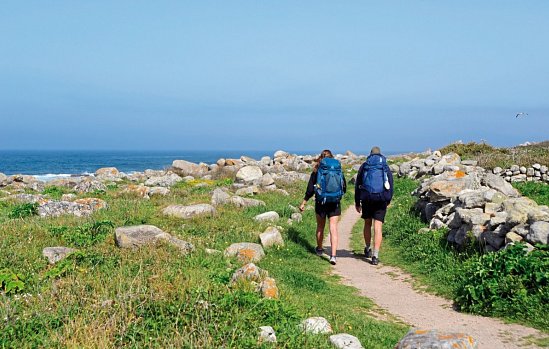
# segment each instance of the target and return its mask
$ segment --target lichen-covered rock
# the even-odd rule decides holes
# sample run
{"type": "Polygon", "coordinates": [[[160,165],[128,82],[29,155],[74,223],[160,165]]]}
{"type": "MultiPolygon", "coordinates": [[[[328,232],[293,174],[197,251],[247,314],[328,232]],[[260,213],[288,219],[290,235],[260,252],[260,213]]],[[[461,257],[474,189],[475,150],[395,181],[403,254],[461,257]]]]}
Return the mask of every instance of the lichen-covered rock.
{"type": "Polygon", "coordinates": [[[172,170],[177,174],[183,177],[188,176],[192,176],[198,178],[204,176],[210,170],[206,164],[197,164],[184,160],[174,160],[172,164],[172,170]]]}
{"type": "Polygon", "coordinates": [[[197,204],[188,206],[180,205],[171,205],[167,207],[163,210],[163,214],[166,215],[184,219],[190,219],[199,216],[210,216],[215,214],[216,210],[212,205],[208,204],[197,204]]]}
{"type": "Polygon", "coordinates": [[[332,327],[326,319],[322,317],[311,317],[301,322],[300,327],[305,333],[316,334],[325,334],[332,333],[332,327]]]}
{"type": "Polygon", "coordinates": [[[105,167],[107,168],[102,168],[98,169],[95,173],[96,178],[107,179],[117,178],[121,175],[118,169],[114,167],[105,167]]]}
{"type": "Polygon", "coordinates": [[[245,263],[253,262],[257,262],[261,260],[265,255],[264,251],[261,245],[254,243],[242,242],[244,243],[235,243],[231,245],[226,249],[224,253],[225,257],[237,257],[238,260],[245,263]]]}
{"type": "Polygon", "coordinates": [[[234,283],[245,281],[251,281],[260,282],[263,277],[264,272],[258,267],[253,263],[248,263],[237,270],[232,274],[231,282],[234,283]]]}
{"type": "Polygon", "coordinates": [[[537,205],[534,201],[525,197],[518,198],[514,198],[506,200],[502,205],[503,209],[508,215],[506,223],[511,226],[513,226],[525,223],[528,221],[528,213],[531,209],[537,205]]]}
{"type": "Polygon", "coordinates": [[[284,241],[280,232],[276,227],[268,227],[264,232],[259,235],[260,240],[263,247],[264,248],[266,248],[274,246],[284,246],[284,241]]]}
{"type": "Polygon", "coordinates": [[[171,173],[169,173],[165,175],[156,177],[152,177],[146,180],[144,184],[147,186],[156,187],[156,186],[163,187],[170,187],[183,180],[181,177],[174,173],[169,172],[171,173]]]}
{"type": "Polygon", "coordinates": [[[359,339],[349,334],[343,333],[341,334],[331,335],[329,338],[333,346],[339,349],[364,349],[359,340],[359,339]]]}
{"type": "Polygon", "coordinates": [[[149,195],[150,197],[155,196],[165,196],[169,194],[170,194],[170,189],[165,187],[151,187],[149,191],[149,195]]]}
{"type": "Polygon", "coordinates": [[[261,222],[276,222],[280,217],[277,212],[273,211],[269,211],[258,215],[254,217],[255,220],[261,222]]]}
{"type": "Polygon", "coordinates": [[[80,193],[89,193],[97,191],[106,191],[107,189],[106,185],[99,181],[92,178],[87,178],[77,184],[74,188],[74,190],[80,193]]]}
{"type": "Polygon", "coordinates": [[[76,251],[76,249],[65,247],[60,246],[58,247],[47,247],[43,249],[42,254],[43,256],[47,258],[50,264],[54,264],[65,258],[70,254],[76,251]]]}
{"type": "Polygon", "coordinates": [[[120,193],[125,194],[129,194],[137,196],[143,198],[147,199],[149,198],[150,188],[142,184],[137,185],[135,184],[130,184],[124,187],[123,187],[120,193]]]}
{"type": "Polygon", "coordinates": [[[39,203],[38,211],[38,215],[42,217],[56,217],[67,214],[71,214],[79,217],[91,215],[93,212],[107,207],[107,203],[103,200],[95,198],[88,198],[86,199],[80,199],[72,202],[66,201],[47,201],[39,203]]]}
{"type": "Polygon", "coordinates": [[[472,349],[477,349],[477,343],[471,336],[461,333],[443,333],[436,330],[412,330],[398,343],[395,349],[451,349],[455,348],[472,349]]]}
{"type": "Polygon", "coordinates": [[[274,299],[278,299],[279,297],[279,290],[276,284],[276,283],[275,279],[268,277],[266,277],[261,283],[259,287],[261,293],[264,298],[274,299]]]}
{"type": "Polygon", "coordinates": [[[259,191],[260,191],[258,186],[253,185],[253,186],[246,187],[238,189],[235,193],[235,194],[240,196],[245,195],[250,195],[248,196],[254,195],[259,193],[259,191]]]}

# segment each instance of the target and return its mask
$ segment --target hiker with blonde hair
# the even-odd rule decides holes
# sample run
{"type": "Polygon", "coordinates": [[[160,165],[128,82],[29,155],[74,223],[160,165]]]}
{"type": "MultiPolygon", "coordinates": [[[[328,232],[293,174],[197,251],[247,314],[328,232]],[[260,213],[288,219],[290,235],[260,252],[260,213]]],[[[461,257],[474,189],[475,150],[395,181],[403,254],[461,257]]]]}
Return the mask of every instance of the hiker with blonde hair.
{"type": "Polygon", "coordinates": [[[308,200],[314,195],[315,197],[315,209],[317,226],[316,229],[316,237],[317,245],[315,250],[318,256],[322,256],[323,252],[323,248],[324,230],[327,217],[329,221],[330,240],[331,246],[330,263],[336,265],[336,259],[338,240],[338,232],[337,228],[338,218],[341,214],[341,208],[340,201],[346,190],[346,182],[342,171],[340,162],[334,158],[332,152],[326,149],[322,151],[320,155],[317,159],[309,179],[304,199],[299,208],[302,212],[308,200]]]}

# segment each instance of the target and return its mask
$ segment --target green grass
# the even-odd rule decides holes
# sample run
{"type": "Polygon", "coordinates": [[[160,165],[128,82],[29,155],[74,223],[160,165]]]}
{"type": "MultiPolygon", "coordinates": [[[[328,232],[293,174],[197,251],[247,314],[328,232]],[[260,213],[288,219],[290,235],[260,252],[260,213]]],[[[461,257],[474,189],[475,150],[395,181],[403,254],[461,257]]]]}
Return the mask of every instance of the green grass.
{"type": "Polygon", "coordinates": [[[523,182],[519,183],[513,183],[514,187],[519,190],[521,194],[530,198],[535,201],[539,205],[549,205],[549,185],[544,183],[536,182],[523,182]]]}
{"type": "Polygon", "coordinates": [[[448,145],[440,149],[443,155],[452,152],[458,153],[463,159],[478,160],[478,165],[488,169],[492,169],[496,167],[507,168],[513,165],[516,165],[529,167],[536,163],[549,166],[549,141],[522,147],[504,148],[497,148],[485,143],[481,143],[469,142],[471,143],[461,144],[456,143],[448,145]]]}
{"type": "MultiPolygon", "coordinates": [[[[395,179],[395,196],[388,212],[384,226],[384,237],[380,258],[384,264],[397,266],[414,276],[417,286],[428,291],[456,301],[456,305],[464,310],[484,315],[501,317],[509,321],[522,323],[539,329],[549,333],[549,252],[546,248],[527,255],[519,246],[513,249],[483,255],[479,253],[475,245],[471,244],[458,251],[447,242],[445,229],[419,234],[418,230],[427,226],[413,209],[415,200],[409,193],[419,184],[411,179],[395,179]]],[[[362,221],[354,227],[353,248],[359,253],[363,248],[362,229],[362,221]]]]}
{"type": "MultiPolygon", "coordinates": [[[[327,336],[304,336],[297,327],[300,321],[310,316],[324,316],[331,322],[335,333],[346,332],[357,336],[366,348],[392,348],[408,329],[404,325],[376,320],[371,314],[376,311],[371,301],[359,296],[354,289],[340,284],[338,278],[330,274],[330,264],[314,255],[315,216],[313,210],[306,210],[302,224],[285,224],[292,212],[290,205],[296,206],[300,203],[306,183],[285,187],[290,197],[274,193],[262,194],[256,197],[266,202],[266,206],[240,209],[230,206],[219,207],[216,216],[183,220],[161,216],[160,211],[169,204],[209,203],[212,190],[217,186],[231,184],[225,180],[176,184],[169,196],[144,200],[128,194],[120,194],[114,186],[101,193],[94,193],[108,202],[109,208],[97,212],[88,218],[65,216],[54,218],[27,217],[23,218],[8,218],[14,207],[10,203],[0,205],[0,249],[0,270],[6,270],[6,278],[24,280],[23,289],[0,295],[0,347],[169,347],[240,348],[257,347],[258,326],[269,325],[275,327],[279,348],[332,348],[327,336]],[[282,217],[279,223],[284,229],[285,247],[266,250],[266,256],[258,265],[276,279],[281,295],[279,300],[263,299],[250,290],[229,287],[230,276],[241,265],[220,255],[209,255],[203,252],[206,247],[223,251],[230,243],[246,241],[258,242],[258,235],[269,225],[253,221],[255,214],[276,210],[282,217]],[[153,224],[177,237],[193,243],[197,250],[184,258],[177,249],[168,245],[130,250],[119,249],[114,244],[112,228],[132,224],[153,224]],[[40,253],[45,246],[74,246],[79,250],[54,266],[50,266],[40,253]],[[200,183],[205,183],[206,187],[196,187],[200,183]]],[[[352,194],[346,194],[344,205],[352,203],[352,194]]],[[[79,197],[89,197],[95,194],[83,194],[79,197]]]]}

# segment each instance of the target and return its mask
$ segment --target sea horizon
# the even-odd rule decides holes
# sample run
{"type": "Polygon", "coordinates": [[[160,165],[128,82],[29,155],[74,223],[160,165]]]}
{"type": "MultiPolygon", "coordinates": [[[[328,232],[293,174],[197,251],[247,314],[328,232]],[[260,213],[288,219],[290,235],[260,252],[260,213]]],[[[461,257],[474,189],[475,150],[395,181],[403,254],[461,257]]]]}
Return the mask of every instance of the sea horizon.
{"type": "MultiPolygon", "coordinates": [[[[246,156],[259,160],[263,156],[273,157],[275,150],[146,150],[16,150],[0,150],[0,173],[7,175],[19,174],[36,176],[40,180],[49,180],[59,177],[93,174],[97,169],[104,167],[116,167],[119,171],[127,173],[140,172],[147,169],[160,170],[170,167],[174,160],[186,160],[191,162],[212,164],[221,158],[238,158],[246,156]]],[[[319,153],[314,151],[300,150],[283,150],[292,154],[301,155],[313,155],[319,153]]],[[[394,155],[408,152],[387,151],[384,155],[394,155]]],[[[352,151],[356,154],[367,154],[367,150],[360,152],[352,151]]],[[[346,151],[335,151],[334,153],[344,154],[346,151]]]]}

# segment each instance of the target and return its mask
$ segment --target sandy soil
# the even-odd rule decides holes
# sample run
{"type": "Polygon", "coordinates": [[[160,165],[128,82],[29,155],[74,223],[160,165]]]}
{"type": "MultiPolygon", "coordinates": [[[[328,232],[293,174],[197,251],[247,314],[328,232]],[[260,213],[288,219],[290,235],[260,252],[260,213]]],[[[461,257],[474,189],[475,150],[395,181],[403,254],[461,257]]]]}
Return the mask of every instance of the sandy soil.
{"type": "Polygon", "coordinates": [[[416,290],[412,286],[412,278],[399,269],[383,265],[382,252],[380,256],[381,262],[378,266],[373,266],[366,261],[362,255],[354,255],[350,247],[350,239],[352,228],[360,218],[354,207],[350,207],[343,214],[339,223],[339,235],[338,262],[334,269],[335,273],[341,276],[345,284],[356,287],[362,295],[371,299],[381,308],[403,322],[415,328],[428,329],[436,329],[446,332],[459,332],[468,334],[477,340],[480,348],[539,348],[523,338],[528,336],[545,337],[538,330],[514,324],[506,324],[496,319],[460,313],[452,309],[452,302],[442,298],[416,290]]]}

